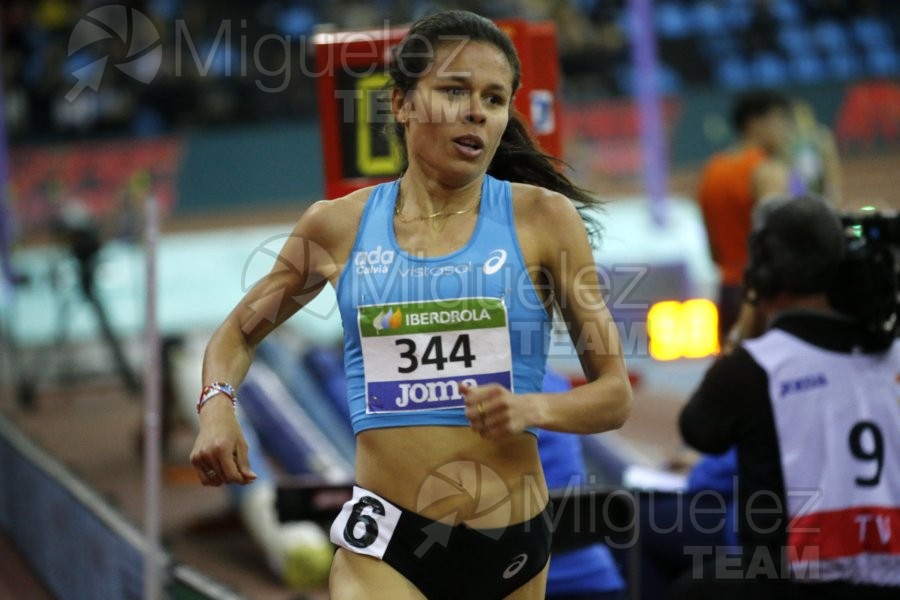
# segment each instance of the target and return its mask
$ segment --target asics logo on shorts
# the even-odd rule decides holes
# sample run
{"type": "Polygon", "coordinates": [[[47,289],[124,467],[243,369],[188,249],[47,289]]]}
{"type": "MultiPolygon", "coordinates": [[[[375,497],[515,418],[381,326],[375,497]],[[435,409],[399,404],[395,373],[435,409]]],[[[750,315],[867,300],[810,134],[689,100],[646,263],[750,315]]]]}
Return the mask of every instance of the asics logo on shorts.
{"type": "Polygon", "coordinates": [[[504,571],[502,575],[503,579],[510,579],[520,572],[527,562],[528,558],[528,555],[523,553],[515,557],[512,562],[504,571]]]}

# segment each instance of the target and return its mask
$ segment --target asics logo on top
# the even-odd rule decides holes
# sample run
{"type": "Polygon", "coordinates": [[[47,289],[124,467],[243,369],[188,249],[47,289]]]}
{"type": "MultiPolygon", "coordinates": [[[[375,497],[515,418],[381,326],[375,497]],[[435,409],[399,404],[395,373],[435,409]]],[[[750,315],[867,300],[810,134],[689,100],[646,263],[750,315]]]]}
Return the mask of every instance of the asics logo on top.
{"type": "Polygon", "coordinates": [[[499,271],[505,263],[507,256],[507,252],[502,249],[499,249],[492,251],[491,256],[484,264],[483,269],[486,275],[491,275],[499,271]]]}

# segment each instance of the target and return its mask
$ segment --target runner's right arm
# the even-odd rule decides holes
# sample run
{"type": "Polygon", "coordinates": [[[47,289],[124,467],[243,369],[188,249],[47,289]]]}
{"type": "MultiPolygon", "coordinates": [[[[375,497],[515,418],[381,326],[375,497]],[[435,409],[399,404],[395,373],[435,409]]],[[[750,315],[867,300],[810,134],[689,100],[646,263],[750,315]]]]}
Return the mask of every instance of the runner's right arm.
{"type": "MultiPolygon", "coordinates": [[[[247,293],[212,336],[206,350],[203,363],[203,384],[225,382],[237,389],[249,370],[257,346],[270,333],[318,295],[329,280],[335,280],[339,266],[332,256],[341,252],[342,240],[355,237],[347,233],[347,224],[355,222],[346,215],[346,203],[317,202],[303,214],[281,251],[271,271],[247,293]]],[[[223,483],[249,483],[255,478],[248,464],[246,444],[227,396],[220,394],[209,399],[200,412],[200,430],[190,457],[203,485],[219,485],[223,483]],[[213,468],[220,475],[211,479],[207,474],[213,468]]]]}

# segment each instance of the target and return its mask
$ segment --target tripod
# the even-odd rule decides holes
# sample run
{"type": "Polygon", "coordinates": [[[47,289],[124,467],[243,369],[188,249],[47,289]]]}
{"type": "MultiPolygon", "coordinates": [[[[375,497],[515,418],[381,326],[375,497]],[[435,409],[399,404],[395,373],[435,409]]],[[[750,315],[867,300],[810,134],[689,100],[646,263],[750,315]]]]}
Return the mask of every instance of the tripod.
{"type": "MultiPolygon", "coordinates": [[[[88,302],[99,326],[102,338],[113,360],[113,367],[127,389],[132,395],[137,396],[141,390],[141,383],[125,356],[122,346],[113,329],[105,307],[96,289],[96,274],[99,252],[102,246],[98,233],[94,227],[89,225],[64,228],[63,232],[68,242],[71,253],[77,261],[79,290],[82,297],[88,302]]],[[[20,405],[24,408],[32,408],[40,378],[39,372],[28,374],[26,369],[20,369],[17,388],[20,405]]],[[[56,347],[62,347],[66,340],[69,303],[70,299],[63,299],[57,317],[57,330],[56,347]]]]}
{"type": "Polygon", "coordinates": [[[97,253],[95,252],[87,258],[79,258],[79,273],[80,285],[82,293],[92,308],[101,330],[102,336],[114,360],[114,365],[118,374],[129,391],[135,396],[141,392],[141,383],[126,359],[120,343],[114,332],[103,304],[96,292],[95,279],[97,253]]]}

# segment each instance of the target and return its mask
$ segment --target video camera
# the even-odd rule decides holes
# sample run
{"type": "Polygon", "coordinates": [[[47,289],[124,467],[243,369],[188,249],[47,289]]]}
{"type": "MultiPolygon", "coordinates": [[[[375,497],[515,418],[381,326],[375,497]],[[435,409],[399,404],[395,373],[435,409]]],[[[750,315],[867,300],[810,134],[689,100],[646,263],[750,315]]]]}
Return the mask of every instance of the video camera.
{"type": "Polygon", "coordinates": [[[877,212],[867,209],[857,213],[845,213],[841,215],[846,241],[846,252],[839,276],[830,294],[832,304],[838,309],[857,318],[864,330],[864,350],[881,351],[887,349],[900,334],[900,215],[895,211],[877,212]]]}

